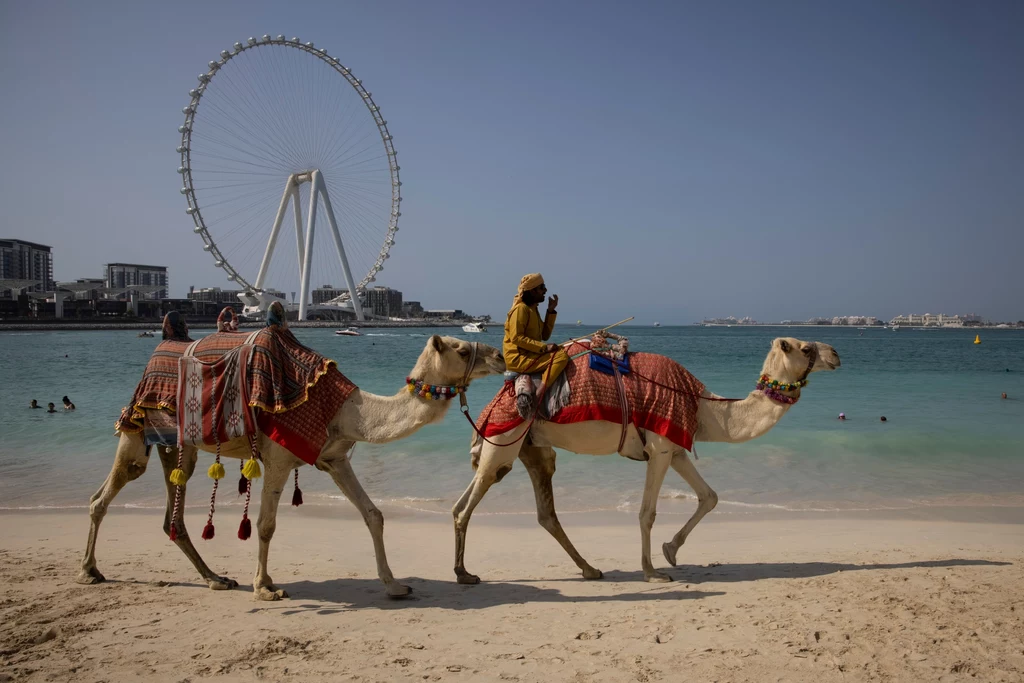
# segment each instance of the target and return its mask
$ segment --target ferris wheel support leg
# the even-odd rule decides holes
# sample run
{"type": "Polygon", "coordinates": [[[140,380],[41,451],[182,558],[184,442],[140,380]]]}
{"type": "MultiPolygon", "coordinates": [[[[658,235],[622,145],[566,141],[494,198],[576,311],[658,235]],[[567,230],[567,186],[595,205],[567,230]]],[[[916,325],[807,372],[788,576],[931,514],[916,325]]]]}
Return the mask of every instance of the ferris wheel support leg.
{"type": "Polygon", "coordinates": [[[323,200],[325,209],[342,266],[344,275],[349,291],[355,315],[358,321],[364,321],[364,316],[361,302],[357,294],[354,280],[347,259],[340,233],[326,187],[321,175],[317,171],[313,189],[318,190],[323,200]]]}
{"type": "Polygon", "coordinates": [[[316,195],[316,185],[315,178],[311,188],[307,220],[307,225],[302,264],[300,269],[301,275],[300,297],[298,318],[301,322],[306,320],[306,316],[309,294],[312,254],[314,239],[317,206],[316,195]]]}
{"type": "Polygon", "coordinates": [[[289,198],[292,197],[296,187],[294,173],[288,178],[275,219],[265,253],[254,286],[255,290],[261,290],[268,271],[272,256],[276,243],[287,209],[289,198]]]}
{"type": "Polygon", "coordinates": [[[292,188],[292,200],[297,246],[297,254],[299,271],[301,276],[305,251],[302,231],[303,227],[300,198],[298,187],[298,181],[292,188]]]}

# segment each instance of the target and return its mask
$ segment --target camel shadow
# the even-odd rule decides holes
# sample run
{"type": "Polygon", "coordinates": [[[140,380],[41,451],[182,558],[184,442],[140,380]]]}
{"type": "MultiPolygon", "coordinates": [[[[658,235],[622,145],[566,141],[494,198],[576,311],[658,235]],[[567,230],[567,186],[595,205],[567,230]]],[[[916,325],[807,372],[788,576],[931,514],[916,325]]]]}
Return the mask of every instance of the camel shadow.
{"type": "MultiPolygon", "coordinates": [[[[955,558],[943,560],[915,561],[900,563],[859,564],[822,562],[736,563],[711,564],[707,566],[683,565],[665,570],[677,581],[690,584],[711,583],[733,583],[781,578],[798,579],[815,577],[844,572],[859,571],[965,567],[1008,566],[1011,562],[955,558]]],[[[605,578],[617,581],[643,581],[642,571],[613,571],[605,572],[605,578]]]]}
{"type": "Polygon", "coordinates": [[[278,585],[289,591],[290,599],[280,603],[267,603],[253,610],[279,609],[284,614],[314,613],[329,614],[369,608],[382,610],[440,608],[458,611],[483,609],[503,605],[538,603],[626,602],[656,600],[693,600],[724,595],[721,591],[688,590],[678,584],[641,584],[646,590],[612,595],[565,595],[560,590],[515,582],[486,582],[473,586],[464,586],[455,582],[404,576],[401,581],[413,588],[413,593],[405,598],[394,600],[387,597],[381,584],[377,579],[334,579],[323,581],[302,581],[278,585]]]}

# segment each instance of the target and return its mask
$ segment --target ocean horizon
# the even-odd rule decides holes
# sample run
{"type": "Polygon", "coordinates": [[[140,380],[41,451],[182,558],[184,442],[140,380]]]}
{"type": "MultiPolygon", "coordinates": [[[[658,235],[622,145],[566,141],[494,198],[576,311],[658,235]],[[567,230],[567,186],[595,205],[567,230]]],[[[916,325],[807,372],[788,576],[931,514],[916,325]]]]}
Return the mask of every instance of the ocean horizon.
{"type": "MultiPolygon", "coordinates": [[[[683,364],[718,395],[743,397],[752,389],[773,337],[796,335],[834,345],[843,362],[836,372],[814,374],[800,401],[768,435],[744,444],[697,443],[697,468],[721,499],[716,514],[924,511],[937,508],[1024,508],[1024,358],[1024,331],[986,328],[980,345],[973,344],[976,329],[900,330],[805,326],[807,332],[763,326],[621,327],[633,350],[664,354],[683,364]]],[[[83,509],[110,469],[117,445],[112,426],[132,394],[158,338],[138,338],[132,330],[40,331],[0,332],[0,437],[0,510],[83,509]],[[68,394],[78,410],[48,414],[44,405],[68,394]],[[32,398],[44,409],[28,409],[32,398]]],[[[473,477],[469,455],[470,429],[454,404],[444,422],[389,445],[356,444],[352,463],[365,489],[379,505],[445,515],[473,477]]],[[[402,389],[406,375],[434,328],[370,329],[359,337],[337,337],[330,328],[297,328],[299,341],[337,361],[339,369],[365,391],[391,395],[402,389]]],[[[559,512],[638,511],[645,467],[616,455],[597,457],[560,452],[554,483],[559,512]]],[[[520,465],[490,491],[477,514],[525,514],[534,512],[533,489],[520,465]]],[[[127,486],[112,503],[114,507],[163,509],[165,492],[155,454],[145,475],[127,486]]],[[[349,505],[327,476],[306,466],[299,472],[306,505],[349,505]]],[[[689,512],[695,500],[687,484],[670,470],[662,490],[659,513],[689,512]]],[[[501,386],[500,376],[474,382],[467,396],[474,418],[501,386]]],[[[213,456],[202,455],[190,488],[189,507],[206,507],[210,482],[202,475],[213,456]]],[[[448,333],[500,347],[502,331],[497,327],[484,334],[448,333]]],[[[577,336],[589,328],[558,325],[553,341],[577,336]]],[[[242,504],[229,486],[218,497],[218,507],[242,504]]]]}

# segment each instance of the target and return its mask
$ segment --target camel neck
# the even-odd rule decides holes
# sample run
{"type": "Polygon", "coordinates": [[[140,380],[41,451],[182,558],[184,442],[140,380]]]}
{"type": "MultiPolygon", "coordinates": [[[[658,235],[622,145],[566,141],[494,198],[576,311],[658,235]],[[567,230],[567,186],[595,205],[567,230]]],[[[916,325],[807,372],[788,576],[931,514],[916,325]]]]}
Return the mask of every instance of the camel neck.
{"type": "Polygon", "coordinates": [[[735,443],[744,442],[761,436],[766,433],[787,413],[792,404],[783,404],[772,400],[762,392],[755,390],[745,399],[738,401],[701,401],[698,410],[698,426],[695,440],[703,442],[722,442],[735,443]]]}
{"type": "Polygon", "coordinates": [[[426,425],[442,421],[451,404],[451,400],[430,400],[415,396],[404,388],[393,396],[382,396],[360,391],[354,392],[342,407],[343,419],[341,425],[345,438],[370,443],[385,443],[407,437],[426,425]]]}

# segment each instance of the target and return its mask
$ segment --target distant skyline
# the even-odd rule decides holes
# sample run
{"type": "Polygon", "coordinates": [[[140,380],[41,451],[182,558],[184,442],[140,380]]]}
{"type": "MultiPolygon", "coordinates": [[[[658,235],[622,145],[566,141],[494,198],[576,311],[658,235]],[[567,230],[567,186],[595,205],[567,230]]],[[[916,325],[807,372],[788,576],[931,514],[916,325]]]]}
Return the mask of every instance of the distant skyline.
{"type": "Polygon", "coordinates": [[[173,297],[198,287],[231,286],[203,250],[179,195],[175,148],[188,90],[216,53],[251,35],[285,33],[327,48],[363,79],[388,121],[402,169],[402,228],[378,284],[394,287],[431,308],[457,307],[502,318],[523,272],[541,271],[560,300],[561,321],[635,319],[673,324],[729,315],[775,320],[858,314],[886,319],[908,312],[975,313],[992,320],[1024,319],[1024,81],[1024,4],[1012,1],[815,3],[808,1],[709,3],[306,3],[301,13],[279,3],[134,3],[121,0],[99,4],[0,3],[0,22],[7,28],[0,81],[8,103],[0,113],[5,162],[0,167],[1,234],[54,246],[55,280],[101,277],[104,262],[139,262],[168,266],[173,297]]]}

